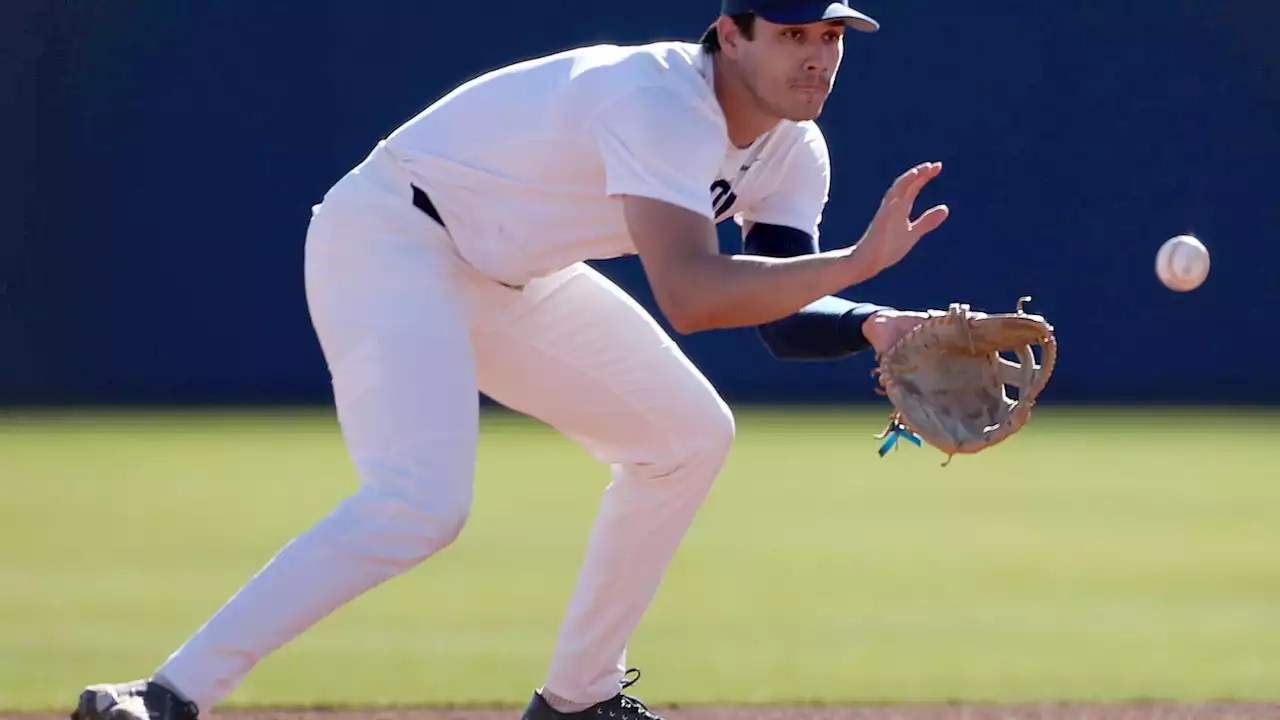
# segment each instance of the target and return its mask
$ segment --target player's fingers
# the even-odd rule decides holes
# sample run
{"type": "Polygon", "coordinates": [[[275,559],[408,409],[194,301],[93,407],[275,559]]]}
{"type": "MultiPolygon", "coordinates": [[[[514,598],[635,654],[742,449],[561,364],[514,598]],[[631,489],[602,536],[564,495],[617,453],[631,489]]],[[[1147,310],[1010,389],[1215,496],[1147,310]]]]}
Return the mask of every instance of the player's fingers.
{"type": "Polygon", "coordinates": [[[903,203],[913,186],[927,181],[929,170],[929,163],[922,163],[898,176],[882,198],[878,215],[888,221],[896,222],[900,220],[905,221],[910,212],[910,203],[903,203]]]}
{"type": "Polygon", "coordinates": [[[905,186],[900,201],[904,206],[909,208],[915,201],[926,184],[941,173],[942,166],[941,162],[935,163],[925,163],[918,167],[919,172],[914,181],[905,186]]]}
{"type": "Polygon", "coordinates": [[[928,210],[919,217],[915,222],[911,223],[911,233],[918,237],[922,236],[937,229],[946,220],[949,215],[949,208],[945,205],[938,205],[928,210]]]}
{"type": "Polygon", "coordinates": [[[922,181],[929,169],[929,163],[921,163],[906,171],[897,177],[886,195],[886,198],[899,199],[914,185],[922,181]]]}

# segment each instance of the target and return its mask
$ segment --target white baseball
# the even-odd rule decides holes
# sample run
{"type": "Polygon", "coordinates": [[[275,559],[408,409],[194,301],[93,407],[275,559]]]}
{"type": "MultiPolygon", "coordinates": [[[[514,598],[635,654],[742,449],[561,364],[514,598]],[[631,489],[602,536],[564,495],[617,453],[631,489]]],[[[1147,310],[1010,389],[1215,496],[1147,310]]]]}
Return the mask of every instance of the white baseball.
{"type": "Polygon", "coordinates": [[[1178,235],[1167,240],[1159,249],[1156,256],[1156,274],[1164,285],[1173,291],[1184,292],[1198,288],[1206,279],[1210,269],[1210,258],[1208,250],[1200,240],[1190,235],[1178,235]]]}

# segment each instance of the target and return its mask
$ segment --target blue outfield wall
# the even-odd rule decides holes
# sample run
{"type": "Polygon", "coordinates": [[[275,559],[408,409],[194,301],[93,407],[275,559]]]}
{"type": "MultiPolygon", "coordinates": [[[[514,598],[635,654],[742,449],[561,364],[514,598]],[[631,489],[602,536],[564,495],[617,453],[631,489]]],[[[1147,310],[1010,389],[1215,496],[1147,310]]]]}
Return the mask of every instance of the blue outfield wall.
{"type": "MultiPolygon", "coordinates": [[[[239,0],[228,2],[6,0],[0,4],[0,157],[0,403],[327,402],[328,380],[302,301],[301,250],[310,207],[374,142],[458,82],[500,64],[577,44],[697,37],[716,12],[716,0],[654,0],[641,6],[585,0],[544,4],[496,0],[479,5],[418,0],[239,0]]],[[[947,167],[920,203],[948,202],[953,217],[901,264],[847,296],[916,308],[963,300],[985,310],[1009,310],[1021,294],[1057,325],[1062,355],[1045,402],[1131,401],[1277,403],[1280,390],[1271,344],[1280,243],[1280,3],[1263,0],[1152,0],[1079,2],[866,0],[862,6],[883,20],[881,34],[851,36],[835,95],[822,118],[835,163],[833,195],[824,224],[824,248],[855,241],[893,177],[920,160],[942,160],[947,167]],[[1166,291],[1154,279],[1154,253],[1164,238],[1197,232],[1214,252],[1208,284],[1187,295],[1166,291]]],[[[775,362],[747,329],[698,335],[678,340],[731,400],[746,401],[874,400],[868,355],[830,364],[775,362]]],[[[600,266],[652,308],[637,262],[619,259],[600,266]]],[[[734,246],[734,227],[724,227],[724,247],[734,246]]]]}

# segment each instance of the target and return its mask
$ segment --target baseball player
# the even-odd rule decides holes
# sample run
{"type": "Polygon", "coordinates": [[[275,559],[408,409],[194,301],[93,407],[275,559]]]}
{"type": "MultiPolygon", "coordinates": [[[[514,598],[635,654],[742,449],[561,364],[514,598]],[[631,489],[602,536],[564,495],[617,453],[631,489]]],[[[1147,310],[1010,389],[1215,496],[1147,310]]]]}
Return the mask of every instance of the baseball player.
{"type": "Polygon", "coordinates": [[[778,358],[819,360],[886,347],[927,315],[834,296],[897,263],[948,215],[943,205],[911,218],[914,200],[941,165],[924,163],[896,178],[863,236],[850,246],[819,252],[818,233],[831,177],[827,145],[815,121],[834,83],[847,30],[874,32],[878,23],[840,0],[724,0],[720,16],[700,41],[577,48],[503,67],[464,83],[387,136],[316,204],[306,238],[305,287],[311,317],[331,375],[340,428],[360,483],[357,490],[279,552],[146,680],[85,688],[73,720],[192,720],[227,696],[259,661],[346,603],[441,551],[460,535],[471,508],[480,393],[558,429],[612,469],[543,683],[533,693],[524,720],[605,716],[620,720],[658,717],[630,694],[625,648],[730,449],[736,428],[729,407],[652,316],[585,261],[637,254],[664,317],[679,334],[751,326],[778,358]],[[743,253],[720,255],[714,227],[731,218],[744,228],[743,253]]]}

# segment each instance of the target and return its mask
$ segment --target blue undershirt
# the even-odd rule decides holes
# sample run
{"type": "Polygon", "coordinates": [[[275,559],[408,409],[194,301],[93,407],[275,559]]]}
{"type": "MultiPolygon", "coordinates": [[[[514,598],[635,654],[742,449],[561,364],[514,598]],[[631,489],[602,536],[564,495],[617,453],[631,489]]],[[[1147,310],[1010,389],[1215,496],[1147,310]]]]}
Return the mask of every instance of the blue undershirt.
{"type": "MultiPolygon", "coordinates": [[[[819,299],[790,316],[757,327],[758,335],[774,357],[781,360],[832,360],[844,358],[867,349],[871,346],[862,331],[862,324],[871,315],[889,307],[865,302],[855,302],[829,295],[819,299]]],[[[744,253],[779,258],[816,254],[819,250],[816,240],[809,234],[791,227],[757,223],[751,227],[744,240],[744,253]]]]}

